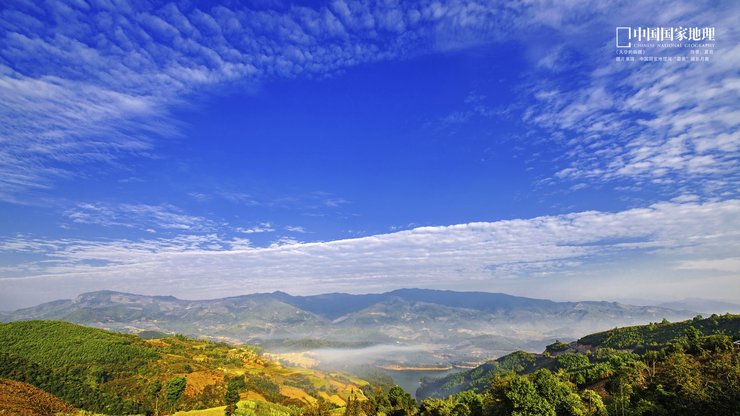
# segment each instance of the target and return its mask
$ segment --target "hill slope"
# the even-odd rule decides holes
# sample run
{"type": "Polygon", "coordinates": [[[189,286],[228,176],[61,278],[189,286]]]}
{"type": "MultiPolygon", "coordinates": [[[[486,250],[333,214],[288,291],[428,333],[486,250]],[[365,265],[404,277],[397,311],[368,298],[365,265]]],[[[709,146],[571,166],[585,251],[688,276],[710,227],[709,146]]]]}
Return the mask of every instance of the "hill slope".
{"type": "Polygon", "coordinates": [[[590,348],[637,349],[661,346],[684,335],[690,329],[697,329],[702,335],[723,334],[728,335],[734,340],[740,339],[740,315],[728,315],[721,316],[713,315],[705,320],[698,316],[690,321],[671,323],[667,321],[660,323],[652,323],[647,325],[618,328],[593,334],[578,339],[578,345],[590,348]]]}
{"type": "MultiPolygon", "coordinates": [[[[540,369],[557,370],[561,368],[574,370],[580,364],[586,374],[590,365],[597,362],[600,351],[621,350],[628,350],[640,353],[650,350],[657,350],[685,337],[687,331],[696,330],[698,334],[707,336],[724,335],[733,340],[740,340],[740,315],[727,314],[722,316],[713,315],[712,317],[673,323],[668,322],[638,326],[618,328],[586,336],[570,344],[559,343],[551,344],[543,354],[535,354],[518,351],[485,363],[473,369],[457,373],[435,380],[424,380],[416,395],[422,399],[430,397],[444,397],[468,390],[483,392],[488,386],[492,377],[509,373],[526,374],[532,373],[540,369]]],[[[598,372],[605,369],[592,370],[598,372]]]]}
{"type": "Polygon", "coordinates": [[[76,414],[79,412],[73,406],[54,396],[28,384],[16,381],[5,379],[0,379],[0,414],[19,416],[44,416],[60,414],[76,414]]]}
{"type": "Polygon", "coordinates": [[[262,356],[258,349],[189,339],[182,336],[145,340],[137,336],[117,333],[56,321],[24,321],[0,324],[0,377],[26,382],[55,395],[82,409],[110,414],[150,413],[156,409],[170,411],[222,405],[227,383],[236,383],[244,398],[249,398],[296,407],[308,405],[320,398],[342,407],[350,394],[362,398],[361,390],[367,382],[336,373],[330,374],[318,371],[286,368],[262,356]]]}

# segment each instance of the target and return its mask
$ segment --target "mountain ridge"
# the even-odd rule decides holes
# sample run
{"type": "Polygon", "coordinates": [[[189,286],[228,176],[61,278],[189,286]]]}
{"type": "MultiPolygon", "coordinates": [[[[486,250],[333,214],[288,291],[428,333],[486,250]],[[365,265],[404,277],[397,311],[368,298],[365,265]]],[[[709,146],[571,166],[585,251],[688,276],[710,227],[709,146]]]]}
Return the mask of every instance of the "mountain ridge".
{"type": "Polygon", "coordinates": [[[109,290],[83,293],[71,300],[58,300],[4,314],[0,319],[7,321],[38,319],[55,319],[124,332],[137,332],[147,330],[176,333],[234,343],[268,343],[279,350],[299,351],[301,345],[364,345],[423,346],[423,353],[394,354],[395,364],[436,364],[489,359],[512,346],[526,350],[539,350],[555,339],[575,339],[583,335],[619,326],[639,324],[664,319],[685,319],[695,316],[695,312],[648,306],[635,306],[603,301],[562,302],[486,292],[463,292],[408,288],[374,294],[331,293],[307,296],[296,296],[281,292],[247,294],[218,299],[186,300],[170,296],[150,296],[109,290]]]}
{"type": "Polygon", "coordinates": [[[369,300],[374,303],[389,297],[399,297],[403,299],[410,299],[449,306],[492,311],[486,304],[480,304],[484,300],[504,300],[507,307],[526,305],[530,308],[533,303],[542,306],[575,306],[580,304],[593,305],[617,305],[641,308],[655,308],[682,312],[697,313],[693,310],[662,306],[675,303],[667,302],[657,305],[634,305],[621,302],[600,300],[560,301],[512,295],[501,292],[461,291],[409,288],[403,288],[386,292],[362,294],[353,294],[341,292],[335,292],[313,295],[292,295],[283,291],[261,292],[231,296],[221,298],[199,299],[183,299],[170,295],[147,295],[109,290],[94,291],[81,293],[74,299],[61,299],[44,303],[34,306],[6,312],[11,314],[19,311],[35,309],[41,306],[61,303],[66,301],[79,302],[80,299],[92,296],[111,295],[127,296],[183,303],[218,303],[257,298],[274,298],[305,310],[313,312],[318,315],[313,309],[320,309],[316,302],[323,301],[337,302],[337,297],[354,300],[355,308],[346,310],[348,313],[360,310],[372,303],[356,302],[360,300],[369,300]],[[452,299],[442,299],[440,295],[451,295],[452,299]]]}

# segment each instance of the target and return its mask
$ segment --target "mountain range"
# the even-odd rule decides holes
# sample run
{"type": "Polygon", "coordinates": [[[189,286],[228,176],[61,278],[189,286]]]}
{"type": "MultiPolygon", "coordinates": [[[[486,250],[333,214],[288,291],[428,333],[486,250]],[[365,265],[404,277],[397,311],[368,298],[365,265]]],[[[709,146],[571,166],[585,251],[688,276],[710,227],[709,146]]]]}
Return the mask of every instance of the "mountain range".
{"type": "Polygon", "coordinates": [[[732,313],[740,313],[740,304],[725,301],[697,298],[686,298],[686,299],[662,303],[658,304],[658,306],[672,309],[687,310],[691,310],[710,315],[715,313],[719,314],[731,312],[732,313]]]}
{"type": "Polygon", "coordinates": [[[374,364],[445,365],[484,361],[517,349],[538,351],[556,339],[573,340],[586,334],[619,326],[642,324],[663,319],[682,320],[697,315],[693,311],[647,306],[635,306],[603,301],[562,302],[513,296],[500,293],[447,291],[420,289],[401,289],[385,293],[360,295],[336,293],[307,296],[295,296],[282,292],[262,293],[210,300],[184,300],[169,296],[149,296],[109,291],[85,293],[75,299],[54,301],[4,314],[0,318],[5,321],[40,319],[55,319],[123,332],[158,331],[239,343],[259,344],[271,351],[291,352],[333,348],[362,348],[364,361],[374,364]]]}

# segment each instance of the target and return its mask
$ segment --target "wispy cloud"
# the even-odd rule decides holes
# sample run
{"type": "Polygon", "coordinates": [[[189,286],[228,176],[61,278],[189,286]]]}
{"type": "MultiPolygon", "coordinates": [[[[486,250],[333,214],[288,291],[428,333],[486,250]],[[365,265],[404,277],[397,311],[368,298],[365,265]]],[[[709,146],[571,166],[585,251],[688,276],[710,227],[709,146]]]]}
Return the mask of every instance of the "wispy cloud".
{"type": "MultiPolygon", "coordinates": [[[[730,4],[711,6],[689,2],[662,1],[636,7],[618,3],[589,1],[559,2],[432,2],[372,3],[339,0],[320,7],[291,6],[253,9],[243,5],[199,7],[182,3],[115,5],[105,2],[58,1],[34,5],[13,0],[6,4],[0,19],[0,138],[0,199],[19,202],[23,193],[52,187],[55,179],[79,175],[89,164],[112,163],[127,155],[146,156],[155,151],[158,137],[177,135],[178,125],[167,113],[199,92],[228,86],[243,86],[278,78],[330,76],[350,66],[495,41],[516,42],[529,50],[541,70],[526,97],[527,121],[543,130],[568,152],[558,178],[582,181],[599,181],[625,178],[663,183],[679,183],[691,178],[713,179],[711,175],[733,173],[733,180],[704,181],[705,186],[725,189],[736,183],[738,147],[738,63],[740,48],[732,40],[739,34],[731,13],[724,13],[730,4]],[[643,22],[650,15],[650,24],[705,24],[718,27],[719,48],[712,64],[614,65],[611,32],[602,28],[643,22]],[[573,82],[569,90],[558,89],[559,73],[576,68],[580,79],[573,82]],[[584,56],[585,68],[574,67],[573,53],[584,56]]],[[[472,117],[496,115],[480,101],[471,98],[466,108],[447,117],[444,122],[456,124],[472,117]]]]}
{"type": "Polygon", "coordinates": [[[535,1],[513,13],[510,29],[498,40],[520,43],[530,63],[522,75],[522,85],[513,87],[518,99],[503,109],[487,106],[485,97],[472,93],[456,109],[440,119],[440,125],[453,128],[459,124],[509,116],[520,111],[528,143],[534,141],[555,149],[557,170],[548,177],[554,183],[571,182],[575,190],[591,186],[600,186],[607,182],[662,186],[666,193],[675,195],[690,191],[721,197],[736,196],[740,177],[740,111],[736,108],[740,95],[740,78],[736,70],[740,61],[740,48],[735,41],[740,35],[740,31],[735,23],[736,7],[731,4],[660,1],[637,6],[619,2],[578,1],[552,3],[535,1]],[[657,27],[698,26],[716,27],[718,35],[710,62],[615,62],[614,28],[625,25],[657,27]]]}
{"type": "Polygon", "coordinates": [[[75,207],[66,211],[65,216],[74,223],[83,224],[92,224],[107,227],[118,227],[135,228],[143,230],[174,230],[182,232],[201,232],[214,231],[217,226],[215,222],[205,218],[189,215],[173,205],[167,204],[156,205],[138,204],[80,203],[75,207]]]}
{"type": "MultiPolygon", "coordinates": [[[[736,107],[740,94],[740,78],[735,70],[740,62],[740,48],[734,40],[740,35],[732,12],[699,4],[677,3],[668,14],[650,12],[655,4],[638,9],[643,16],[630,15],[625,5],[615,5],[615,13],[606,13],[577,28],[555,48],[556,57],[548,55],[543,58],[569,64],[567,54],[576,52],[587,57],[579,60],[585,69],[570,69],[580,77],[565,79],[552,73],[558,69],[545,62],[535,74],[528,93],[534,101],[525,112],[525,121],[541,129],[538,134],[548,136],[552,145],[562,148],[561,167],[554,178],[590,184],[626,180],[633,183],[662,185],[677,194],[688,191],[717,196],[736,195],[740,167],[736,162],[740,154],[740,110],[736,107]],[[710,62],[614,62],[614,40],[611,36],[597,44],[588,44],[586,34],[592,32],[594,24],[609,27],[627,24],[658,26],[702,25],[716,27],[719,34],[710,62]],[[645,23],[645,15],[653,20],[645,23]]],[[[553,22],[560,27],[570,19],[562,15],[542,17],[543,22],[553,22]]],[[[559,13],[557,8],[544,13],[559,13]]]]}
{"type": "Polygon", "coordinates": [[[250,85],[269,79],[302,76],[323,78],[352,65],[397,57],[484,39],[494,34],[514,9],[501,13],[494,8],[477,5],[427,3],[409,4],[371,4],[339,1],[317,8],[297,6],[253,9],[243,5],[200,7],[173,2],[156,5],[144,3],[128,4],[62,1],[34,5],[14,0],[4,6],[0,20],[0,122],[0,136],[6,145],[0,148],[0,199],[19,202],[18,196],[30,190],[51,187],[55,179],[77,175],[80,167],[95,162],[111,163],[131,154],[143,156],[155,149],[157,137],[177,135],[178,125],[167,113],[174,106],[185,103],[187,96],[225,85],[250,85]]]}
{"type": "Polygon", "coordinates": [[[330,192],[318,191],[292,193],[286,190],[274,189],[265,190],[259,189],[250,189],[249,192],[221,189],[219,189],[211,193],[191,193],[190,196],[199,201],[205,201],[214,198],[219,198],[238,205],[251,206],[256,206],[292,210],[305,210],[310,211],[339,208],[352,202],[340,196],[330,192]]]}
{"type": "Polygon", "coordinates": [[[227,240],[214,234],[139,241],[44,240],[20,236],[0,241],[0,251],[8,258],[21,254],[33,254],[36,260],[11,263],[0,282],[3,303],[28,292],[41,296],[33,289],[56,287],[52,297],[74,296],[80,286],[88,290],[107,288],[155,293],[170,293],[187,297],[207,297],[264,290],[343,291],[365,292],[405,286],[452,287],[510,291],[558,298],[608,297],[609,289],[656,297],[682,297],[691,292],[720,297],[738,297],[736,257],[740,249],[740,234],[734,225],[740,221],[740,200],[717,202],[669,202],[613,213],[592,211],[524,219],[417,228],[399,232],[344,240],[304,243],[284,238],[265,248],[252,247],[247,240],[227,240]],[[707,277],[706,268],[716,269],[716,273],[707,277]]]}
{"type": "Polygon", "coordinates": [[[463,108],[448,114],[440,119],[441,125],[445,127],[467,122],[475,118],[483,118],[504,117],[509,113],[509,109],[503,107],[499,108],[491,107],[487,102],[487,97],[471,91],[465,98],[463,108]]]}

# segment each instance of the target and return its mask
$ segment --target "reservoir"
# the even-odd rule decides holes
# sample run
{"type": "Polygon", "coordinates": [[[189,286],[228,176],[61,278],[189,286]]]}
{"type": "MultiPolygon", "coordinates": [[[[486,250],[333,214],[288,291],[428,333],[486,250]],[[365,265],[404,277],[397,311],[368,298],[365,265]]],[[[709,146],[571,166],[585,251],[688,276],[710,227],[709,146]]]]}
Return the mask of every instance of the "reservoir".
{"type": "Polygon", "coordinates": [[[408,392],[412,397],[416,397],[416,391],[420,385],[421,378],[439,378],[465,370],[460,368],[443,369],[437,370],[411,370],[407,369],[399,370],[392,370],[381,368],[381,370],[393,378],[394,382],[408,392]]]}

